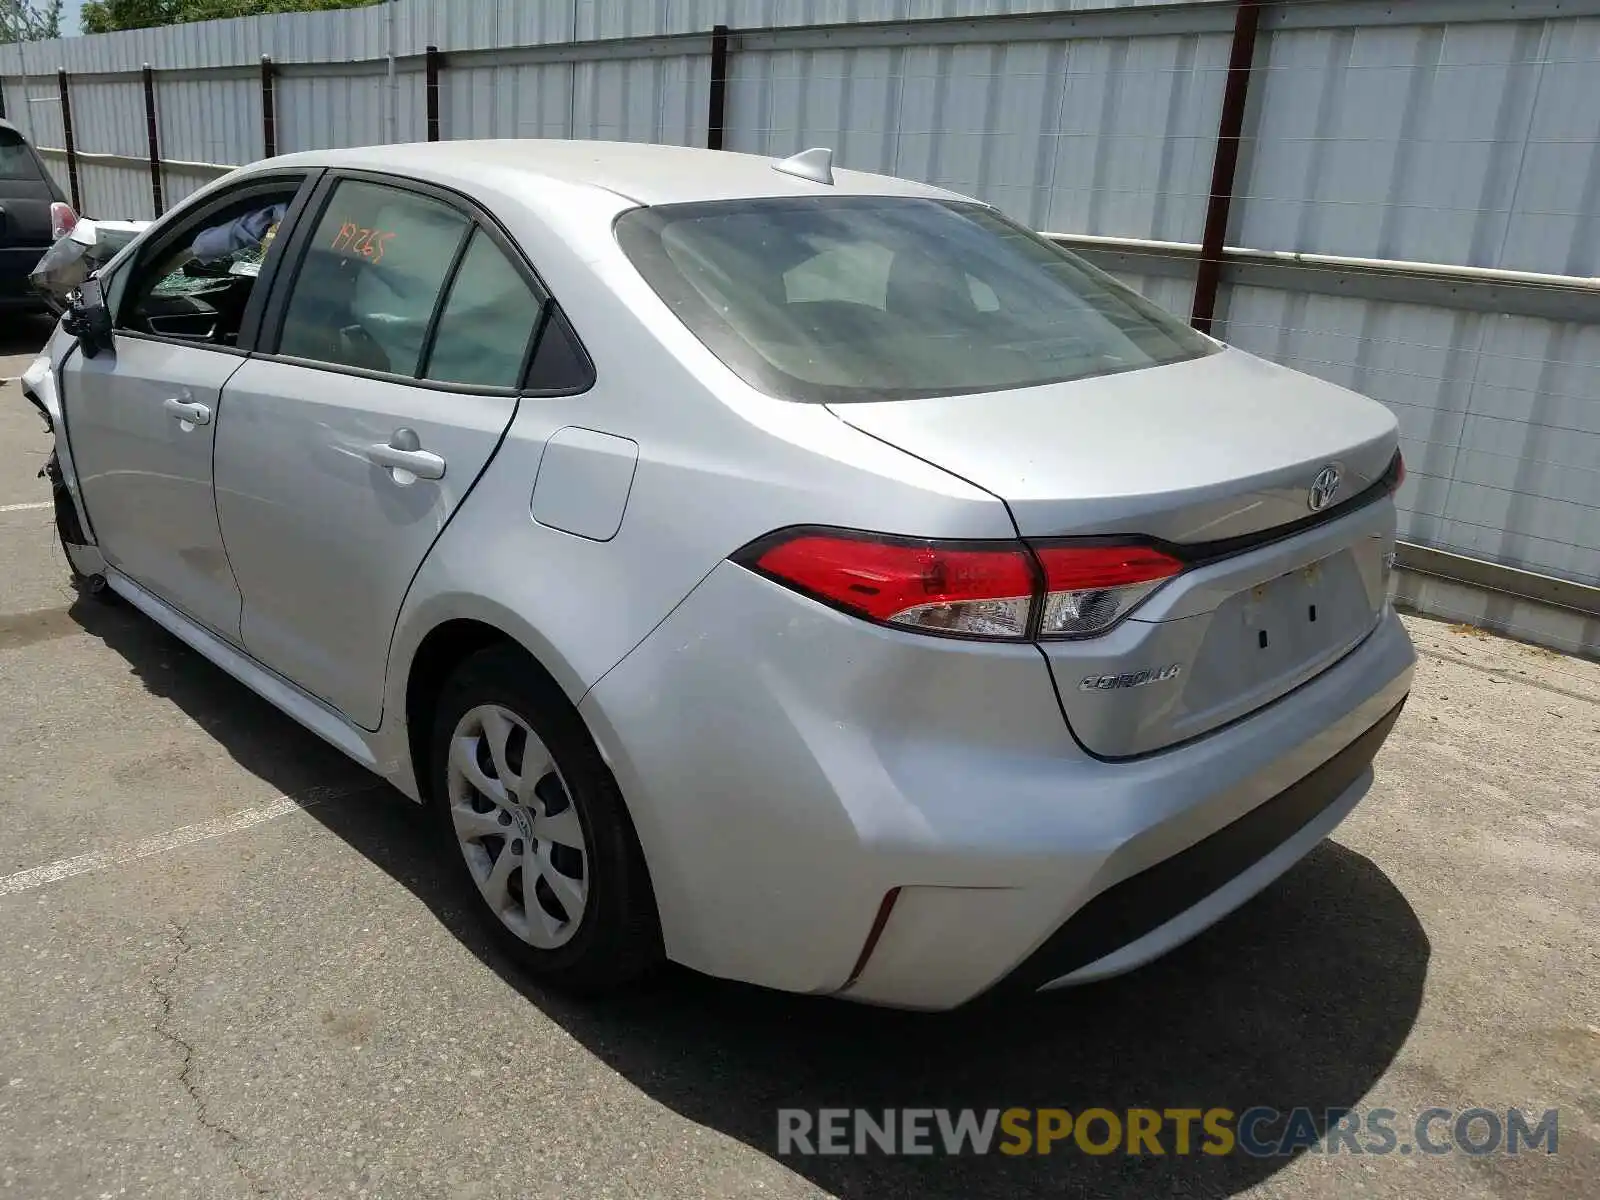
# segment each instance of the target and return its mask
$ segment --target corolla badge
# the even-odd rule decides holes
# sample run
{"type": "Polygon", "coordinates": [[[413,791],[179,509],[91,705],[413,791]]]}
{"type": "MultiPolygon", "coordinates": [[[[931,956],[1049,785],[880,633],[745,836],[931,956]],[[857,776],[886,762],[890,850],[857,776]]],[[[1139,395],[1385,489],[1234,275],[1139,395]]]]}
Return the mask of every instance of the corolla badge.
{"type": "Polygon", "coordinates": [[[1341,482],[1341,476],[1337,466],[1328,463],[1319,471],[1313,481],[1308,492],[1308,505],[1311,511],[1315,512],[1323,510],[1334,500],[1341,482]]]}
{"type": "Polygon", "coordinates": [[[1101,691],[1140,687],[1155,683],[1167,682],[1178,677],[1182,670],[1182,664],[1175,663],[1168,666],[1118,674],[1090,675],[1081,680],[1078,686],[1079,691],[1101,691]]]}

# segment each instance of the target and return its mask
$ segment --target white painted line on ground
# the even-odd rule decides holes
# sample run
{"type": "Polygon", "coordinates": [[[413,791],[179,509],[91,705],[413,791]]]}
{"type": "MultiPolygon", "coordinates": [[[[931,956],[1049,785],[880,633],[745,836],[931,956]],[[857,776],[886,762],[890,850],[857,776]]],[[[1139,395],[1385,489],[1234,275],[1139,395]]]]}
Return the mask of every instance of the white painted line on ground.
{"type": "Polygon", "coordinates": [[[239,832],[322,802],[373,790],[382,785],[375,783],[369,787],[347,788],[320,787],[311,789],[301,798],[286,796],[224,816],[182,827],[123,846],[60,860],[0,878],[0,898],[86,873],[124,864],[206,840],[239,832]]]}
{"type": "Polygon", "coordinates": [[[41,510],[52,507],[52,502],[30,502],[0,505],[0,514],[21,511],[41,510]]]}

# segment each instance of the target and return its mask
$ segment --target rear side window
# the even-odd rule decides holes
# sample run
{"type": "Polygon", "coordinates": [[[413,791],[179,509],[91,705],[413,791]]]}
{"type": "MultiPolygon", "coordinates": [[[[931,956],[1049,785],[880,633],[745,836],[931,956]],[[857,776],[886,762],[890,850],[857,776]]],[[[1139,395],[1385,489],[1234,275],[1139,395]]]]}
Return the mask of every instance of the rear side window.
{"type": "Polygon", "coordinates": [[[429,327],[470,222],[455,208],[419,194],[361,181],[339,182],[312,236],[288,297],[278,350],[281,354],[350,367],[417,376],[429,327]]]}
{"type": "Polygon", "coordinates": [[[966,394],[1042,385],[1195,358],[1213,351],[1214,344],[1087,263],[979,205],[897,197],[824,197],[733,201],[636,209],[619,218],[616,233],[625,252],[656,292],[703,342],[748,383],[781,398],[831,402],[966,394]]]}
{"type": "Polygon", "coordinates": [[[437,328],[424,377],[433,380],[483,386],[516,387],[520,381],[530,339],[538,329],[543,302],[488,235],[481,228],[475,231],[455,276],[437,328]]]}
{"type": "Polygon", "coordinates": [[[42,179],[39,166],[27,144],[19,134],[7,129],[0,129],[0,179],[23,180],[36,182],[42,179]]]}
{"type": "Polygon", "coordinates": [[[455,205],[398,187],[359,179],[338,182],[306,245],[284,305],[277,353],[290,357],[463,387],[578,392],[594,384],[593,367],[555,301],[493,234],[455,205]]]}

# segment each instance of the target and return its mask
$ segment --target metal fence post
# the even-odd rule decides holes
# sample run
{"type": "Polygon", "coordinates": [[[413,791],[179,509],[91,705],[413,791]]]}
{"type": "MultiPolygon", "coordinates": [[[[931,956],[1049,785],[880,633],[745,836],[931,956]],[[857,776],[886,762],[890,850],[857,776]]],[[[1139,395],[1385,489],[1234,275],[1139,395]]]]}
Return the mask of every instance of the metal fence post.
{"type": "Polygon", "coordinates": [[[58,83],[70,189],[72,205],[75,211],[81,214],[83,210],[73,128],[67,72],[62,67],[58,72],[58,83]]]}
{"type": "Polygon", "coordinates": [[[147,144],[149,160],[153,211],[156,218],[164,214],[164,199],[155,98],[155,85],[152,67],[147,62],[142,69],[146,120],[147,144]]]}
{"type": "Polygon", "coordinates": [[[277,137],[274,105],[275,71],[271,57],[263,54],[261,63],[262,118],[264,157],[268,158],[275,157],[277,153],[277,137]]]}
{"type": "Polygon", "coordinates": [[[1224,243],[1227,231],[1261,9],[1261,0],[1238,0],[1214,158],[1214,165],[1194,294],[1191,323],[1196,329],[1209,334],[1213,324],[1220,281],[1224,243]]]}
{"type": "Polygon", "coordinates": [[[712,30],[708,116],[707,148],[714,150],[724,149],[727,69],[729,42],[729,26],[717,23],[712,30]]]}
{"type": "Polygon", "coordinates": [[[437,47],[429,44],[425,49],[425,95],[426,117],[426,137],[428,142],[436,142],[440,140],[440,112],[439,75],[442,64],[442,57],[437,47]]]}

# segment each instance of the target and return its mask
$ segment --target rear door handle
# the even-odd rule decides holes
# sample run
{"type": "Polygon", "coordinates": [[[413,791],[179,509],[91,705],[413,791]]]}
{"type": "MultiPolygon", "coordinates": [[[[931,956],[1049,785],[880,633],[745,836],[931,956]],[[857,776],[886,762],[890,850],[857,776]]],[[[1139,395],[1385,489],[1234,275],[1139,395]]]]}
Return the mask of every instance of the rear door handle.
{"type": "MultiPolygon", "coordinates": [[[[406,472],[419,479],[437,480],[444,477],[447,463],[441,456],[420,448],[420,441],[415,431],[406,427],[395,431],[389,443],[372,444],[367,449],[367,457],[373,464],[394,472],[406,472]]],[[[410,483],[396,476],[391,476],[398,483],[410,483]]]]}
{"type": "Polygon", "coordinates": [[[168,398],[163,403],[163,410],[174,419],[196,426],[207,425],[211,422],[211,410],[203,404],[196,402],[186,402],[177,398],[168,398]]]}

